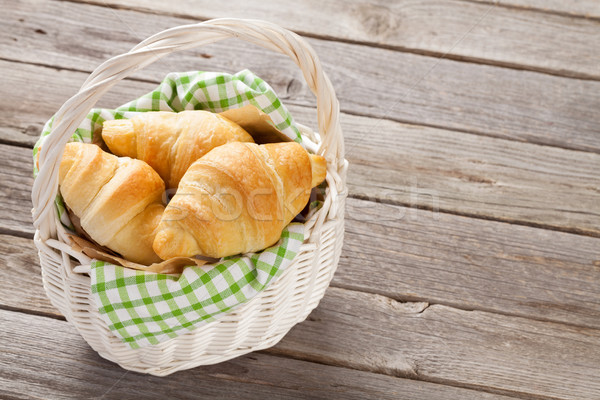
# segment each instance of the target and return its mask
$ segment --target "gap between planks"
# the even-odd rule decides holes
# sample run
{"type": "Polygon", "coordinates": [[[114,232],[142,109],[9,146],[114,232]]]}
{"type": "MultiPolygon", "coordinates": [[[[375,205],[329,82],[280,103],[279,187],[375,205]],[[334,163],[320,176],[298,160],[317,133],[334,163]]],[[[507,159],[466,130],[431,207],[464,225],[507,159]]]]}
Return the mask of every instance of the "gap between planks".
{"type": "Polygon", "coordinates": [[[384,371],[375,369],[373,370],[365,370],[343,365],[339,365],[324,358],[305,357],[302,353],[297,353],[285,351],[278,351],[276,347],[271,349],[263,350],[258,352],[280,357],[334,367],[345,368],[352,370],[358,370],[379,375],[387,376],[419,382],[425,382],[433,384],[437,384],[460,389],[472,390],[481,393],[491,394],[511,398],[522,400],[563,400],[558,397],[538,395],[524,392],[510,391],[495,388],[490,386],[472,385],[465,384],[447,379],[441,379],[433,377],[419,375],[419,369],[418,365],[412,365],[410,371],[398,374],[389,374],[384,371]]]}
{"type": "MultiPolygon", "coordinates": [[[[463,56],[456,54],[452,54],[451,50],[446,52],[428,51],[428,50],[374,42],[356,40],[315,33],[301,30],[294,30],[294,32],[304,37],[327,41],[344,43],[353,45],[371,47],[424,56],[440,60],[445,59],[473,64],[484,65],[521,71],[530,71],[570,79],[574,79],[590,81],[600,81],[600,77],[584,74],[580,74],[564,70],[558,71],[553,69],[538,67],[532,67],[521,64],[486,59],[481,57],[463,56]]],[[[138,12],[162,16],[168,16],[176,18],[184,18],[189,19],[190,15],[182,13],[172,12],[163,12],[146,8],[142,8],[123,5],[109,4],[103,1],[85,0],[54,0],[57,1],[80,4],[82,3],[111,9],[115,9],[138,12]]],[[[203,22],[212,19],[205,17],[196,17],[198,22],[203,22]]],[[[495,4],[504,8],[514,8],[509,6],[501,5],[498,3],[482,3],[485,4],[495,4]]],[[[476,0],[471,1],[467,0],[459,0],[471,3],[482,4],[476,0]]],[[[573,17],[572,15],[560,13],[553,13],[556,15],[573,17]]],[[[518,9],[529,10],[526,8],[520,8],[518,9]]]]}
{"type": "Polygon", "coordinates": [[[0,226],[0,234],[13,236],[26,239],[31,239],[32,241],[34,237],[34,233],[29,231],[21,230],[10,228],[4,226],[0,226]]]}
{"type": "MultiPolygon", "coordinates": [[[[586,153],[591,153],[600,154],[600,147],[596,148],[590,148],[570,147],[568,143],[552,144],[542,141],[534,139],[536,138],[526,140],[516,137],[507,137],[502,135],[455,127],[449,128],[444,125],[395,117],[391,115],[381,117],[366,113],[362,113],[356,110],[344,110],[340,113],[355,116],[369,118],[376,120],[389,121],[419,127],[427,127],[437,129],[447,130],[474,135],[523,143],[529,143],[541,146],[576,151],[586,153]]],[[[82,69],[62,67],[50,64],[40,63],[0,57],[0,61],[46,68],[57,71],[69,71],[79,73],[90,74],[91,71],[82,69]]],[[[137,77],[126,77],[123,81],[146,83],[158,85],[161,81],[137,77]]],[[[4,139],[0,137],[0,143],[22,147],[32,147],[31,145],[22,143],[17,140],[4,139]]],[[[316,110],[315,108],[293,100],[294,99],[286,99],[287,103],[301,107],[310,108],[316,110]]],[[[16,130],[22,130],[22,128],[17,126],[6,126],[6,128],[12,128],[16,130]]],[[[73,0],[56,0],[68,2],[73,0]]],[[[288,86],[294,82],[291,80],[288,86]]]]}
{"type": "Polygon", "coordinates": [[[498,222],[513,225],[517,225],[547,230],[567,233],[589,237],[600,238],[600,231],[591,231],[583,229],[579,229],[574,227],[565,227],[534,222],[488,215],[465,212],[464,211],[438,208],[424,204],[417,204],[390,199],[380,199],[358,194],[349,193],[347,197],[359,200],[370,201],[376,203],[385,204],[433,212],[459,216],[475,219],[498,222]]]}
{"type": "MultiPolygon", "coordinates": [[[[453,43],[449,50],[443,51],[436,48],[436,44],[429,44],[430,50],[427,44],[407,42],[411,47],[392,40],[387,42],[388,38],[382,33],[382,41],[376,41],[377,35],[370,40],[362,40],[352,37],[334,36],[326,32],[317,33],[302,29],[304,26],[294,26],[293,30],[303,36],[322,40],[366,46],[437,58],[468,62],[469,63],[536,72],[556,76],[594,81],[600,81],[600,76],[592,71],[587,72],[554,66],[545,67],[541,65],[527,65],[532,60],[526,60],[520,55],[516,55],[516,59],[522,59],[519,63],[498,58],[481,56],[476,55],[482,50],[476,50],[474,55],[460,53],[466,49],[456,49],[470,31],[453,43]]],[[[217,14],[209,16],[203,13],[214,13],[214,10],[192,10],[188,13],[175,11],[154,6],[139,5],[134,2],[128,2],[88,0],[56,0],[63,2],[85,4],[112,9],[145,13],[154,15],[188,19],[192,18],[199,23],[222,15],[217,14]]],[[[482,9],[483,14],[480,21],[475,23],[470,29],[477,27],[482,20],[495,9],[513,10],[518,12],[539,14],[565,18],[575,18],[591,22],[600,21],[600,18],[588,18],[563,12],[547,12],[546,10],[534,7],[521,7],[497,1],[459,0],[454,6],[460,2],[477,7],[487,6],[487,9],[482,9]]],[[[291,21],[281,21],[282,26],[287,26],[291,21]]],[[[345,13],[340,17],[348,17],[345,13]]],[[[369,32],[366,36],[373,36],[369,32]]],[[[379,6],[374,4],[373,9],[379,6]]],[[[426,36],[426,32],[420,33],[426,36]]],[[[388,9],[388,13],[393,12],[388,9]]],[[[357,34],[351,36],[361,36],[357,34]]]]}
{"type": "Polygon", "coordinates": [[[40,311],[21,307],[17,307],[1,304],[0,305],[0,310],[19,313],[52,319],[67,322],[66,318],[61,314],[57,312],[55,313],[40,311]]]}
{"type": "MultiPolygon", "coordinates": [[[[496,5],[504,8],[517,10],[518,11],[533,11],[545,14],[554,15],[565,17],[576,18],[591,20],[600,21],[600,8],[596,5],[595,9],[592,5],[598,0],[586,0],[582,1],[578,0],[567,2],[567,6],[563,6],[559,9],[544,8],[540,5],[543,0],[535,0],[531,1],[523,0],[461,0],[459,1],[481,4],[496,5]],[[575,11],[571,10],[574,4],[579,9],[575,11]],[[578,1],[581,4],[573,3],[578,1]]],[[[557,4],[555,0],[554,4],[557,4]]]]}
{"type": "MultiPolygon", "coordinates": [[[[369,289],[349,284],[331,281],[330,287],[380,296],[390,301],[394,301],[403,305],[414,305],[418,308],[422,303],[423,309],[416,313],[420,314],[430,307],[435,306],[442,306],[466,312],[482,312],[509,317],[523,318],[539,322],[558,323],[570,327],[575,328],[598,329],[598,327],[592,325],[562,321],[558,321],[554,319],[550,319],[530,314],[512,312],[508,312],[497,309],[485,307],[469,307],[453,302],[449,302],[437,301],[433,302],[424,297],[405,296],[391,297],[379,293],[373,289],[369,289]]],[[[43,316],[50,316],[45,314],[39,314],[43,316]]]]}
{"type": "MultiPolygon", "coordinates": [[[[494,5],[503,8],[521,11],[532,11],[544,14],[556,15],[566,17],[596,20],[600,20],[600,12],[592,14],[581,11],[571,12],[567,11],[568,7],[557,9],[544,8],[536,5],[527,5],[527,1],[519,0],[458,0],[467,3],[494,5]]],[[[150,14],[161,15],[167,15],[180,18],[189,18],[190,14],[179,13],[172,11],[166,11],[156,10],[149,8],[137,7],[125,4],[109,3],[105,1],[93,0],[55,0],[58,1],[74,3],[85,3],[110,8],[146,12],[150,14]]],[[[334,36],[329,36],[325,35],[321,36],[315,35],[316,38],[333,38],[333,40],[340,40],[334,36]]],[[[201,22],[211,18],[196,17],[201,22]]],[[[370,42],[366,41],[361,43],[367,43],[377,45],[377,42],[370,42]]],[[[587,0],[591,5],[594,0],[587,0]]]]}

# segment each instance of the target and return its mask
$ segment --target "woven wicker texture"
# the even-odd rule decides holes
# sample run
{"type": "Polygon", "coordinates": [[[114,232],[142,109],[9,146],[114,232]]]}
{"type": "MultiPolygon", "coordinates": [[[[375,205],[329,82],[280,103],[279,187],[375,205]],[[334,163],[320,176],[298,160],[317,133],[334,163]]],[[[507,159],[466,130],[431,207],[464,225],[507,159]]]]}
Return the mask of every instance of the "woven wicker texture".
{"type": "Polygon", "coordinates": [[[85,82],[78,93],[67,101],[56,114],[52,131],[39,155],[39,173],[32,188],[33,218],[36,231],[34,240],[39,251],[44,287],[52,303],[77,329],[86,341],[102,356],[117,363],[126,369],[163,376],[180,370],[224,361],[249,352],[273,346],[297,323],[305,319],[322,298],[337,266],[343,241],[346,162],[343,158],[343,140],[339,120],[339,105],[332,86],[312,48],[299,36],[274,24],[255,20],[219,19],[173,28],[159,33],[145,40],[129,52],[115,57],[100,65],[85,82]],[[117,82],[169,53],[219,41],[231,37],[236,37],[289,56],[300,68],[308,85],[316,96],[320,136],[300,125],[302,134],[319,144],[318,152],[328,159],[327,190],[323,207],[304,224],[306,240],[292,264],[277,281],[250,301],[218,320],[160,344],[133,350],[111,333],[91,300],[89,270],[90,258],[71,249],[64,229],[57,219],[54,201],[58,188],[58,168],[64,148],[72,133],[103,94],[117,82]]]}

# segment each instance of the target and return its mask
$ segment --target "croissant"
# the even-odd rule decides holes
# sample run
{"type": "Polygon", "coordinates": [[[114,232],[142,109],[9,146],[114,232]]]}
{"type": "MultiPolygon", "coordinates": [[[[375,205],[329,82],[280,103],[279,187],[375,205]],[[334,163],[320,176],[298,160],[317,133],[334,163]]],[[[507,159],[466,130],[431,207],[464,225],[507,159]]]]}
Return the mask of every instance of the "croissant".
{"type": "Polygon", "coordinates": [[[163,178],[167,188],[177,188],[180,180],[192,163],[212,149],[223,144],[234,141],[253,142],[252,137],[241,127],[223,116],[206,111],[197,111],[169,112],[146,112],[129,119],[113,120],[105,121],[103,125],[102,136],[109,149],[113,154],[135,158],[145,161],[163,178]]]}
{"type": "Polygon", "coordinates": [[[146,265],[161,261],[152,249],[155,233],[164,210],[162,196],[165,189],[163,181],[155,171],[143,161],[113,155],[105,152],[95,145],[73,142],[66,145],[59,170],[59,179],[60,191],[67,205],[80,220],[81,227],[99,244],[119,253],[128,260],[146,265]]]}
{"type": "Polygon", "coordinates": [[[217,147],[192,164],[180,182],[177,192],[166,208],[158,228],[153,247],[155,252],[164,260],[174,257],[200,255],[212,257],[222,257],[242,253],[261,250],[277,242],[283,229],[307,204],[311,189],[325,179],[326,163],[323,157],[307,153],[298,143],[292,142],[261,145],[236,142],[217,147]]]}

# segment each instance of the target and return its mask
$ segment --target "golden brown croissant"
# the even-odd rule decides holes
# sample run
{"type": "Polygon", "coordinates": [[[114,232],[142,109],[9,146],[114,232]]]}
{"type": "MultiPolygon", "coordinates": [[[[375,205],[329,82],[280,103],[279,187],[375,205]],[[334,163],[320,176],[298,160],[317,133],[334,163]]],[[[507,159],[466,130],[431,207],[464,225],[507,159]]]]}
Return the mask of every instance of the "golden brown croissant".
{"type": "Polygon", "coordinates": [[[112,120],[103,123],[102,137],[113,154],[135,158],[145,161],[163,178],[167,188],[177,188],[180,180],[192,163],[212,149],[223,144],[234,141],[253,142],[252,137],[238,125],[224,117],[207,111],[199,111],[167,112],[145,112],[130,119],[112,120]]]}
{"type": "Polygon", "coordinates": [[[282,230],[306,205],[312,188],[325,180],[326,164],[324,157],[309,154],[298,144],[294,142],[261,145],[236,142],[217,147],[192,164],[182,179],[177,192],[167,207],[160,223],[153,247],[156,253],[164,259],[180,256],[202,255],[212,257],[219,257],[261,250],[275,243],[280,237],[282,230]]]}
{"type": "Polygon", "coordinates": [[[117,156],[104,152],[96,144],[68,143],[64,152],[59,171],[59,183],[61,193],[67,205],[80,220],[81,227],[98,243],[119,253],[128,260],[143,264],[148,264],[161,261],[151,249],[157,227],[164,210],[162,198],[165,189],[163,181],[155,171],[143,161],[117,156]]]}

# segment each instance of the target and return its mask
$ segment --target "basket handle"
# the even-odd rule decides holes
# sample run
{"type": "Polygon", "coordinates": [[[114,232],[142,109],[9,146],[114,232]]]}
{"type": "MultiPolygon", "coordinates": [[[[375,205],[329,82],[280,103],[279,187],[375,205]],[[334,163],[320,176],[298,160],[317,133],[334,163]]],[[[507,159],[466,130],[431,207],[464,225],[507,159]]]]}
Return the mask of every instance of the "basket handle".
{"type": "Polygon", "coordinates": [[[97,67],[84,83],[77,94],[67,100],[55,115],[51,134],[47,137],[39,154],[39,173],[32,188],[33,222],[42,240],[50,238],[56,230],[56,222],[52,212],[54,200],[58,189],[58,169],[66,144],[73,133],[103,94],[119,81],[146,66],[172,52],[192,48],[226,39],[233,36],[277,52],[288,55],[300,68],[308,85],[317,98],[318,123],[321,141],[318,151],[338,170],[344,168],[344,153],[342,132],[339,120],[339,104],[331,82],[322,69],[320,61],[311,46],[298,35],[273,23],[257,20],[227,18],[206,21],[201,23],[181,26],[165,30],[148,38],[126,53],[113,57],[97,67]]]}

